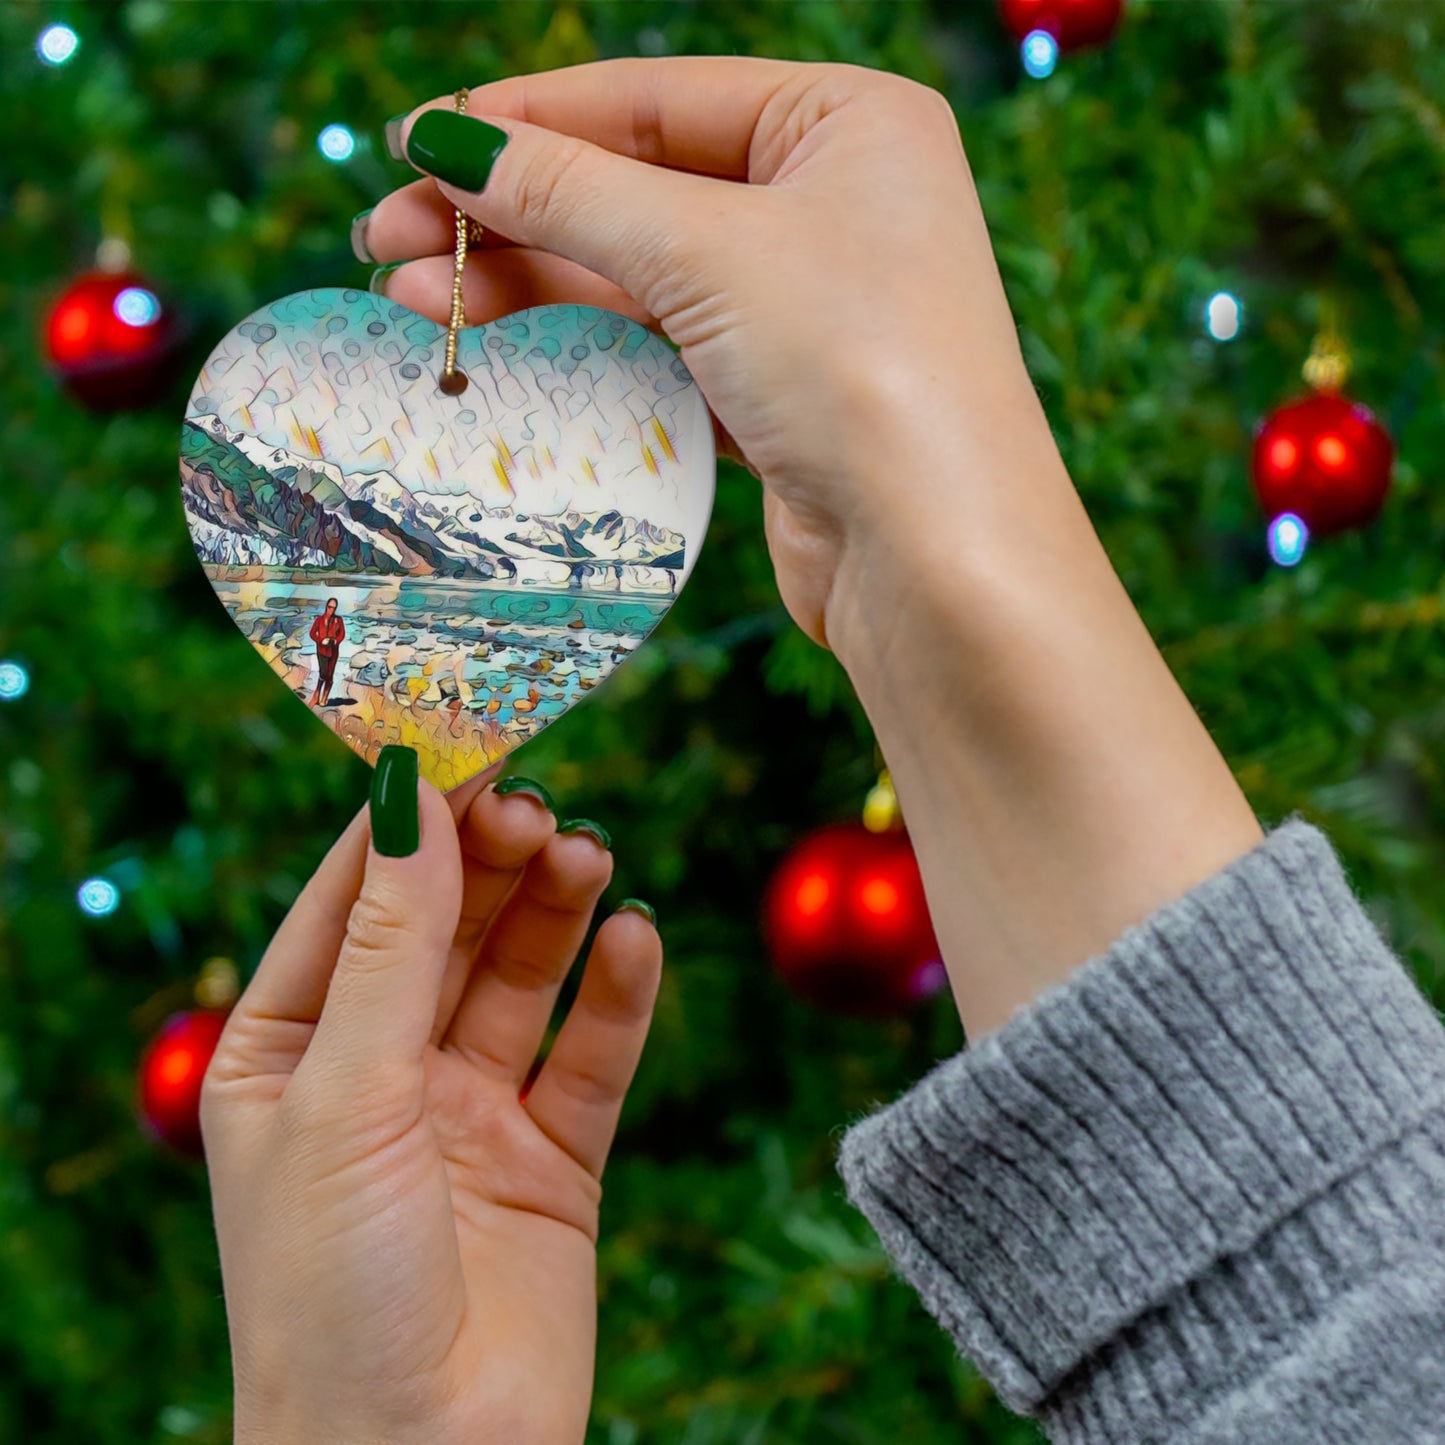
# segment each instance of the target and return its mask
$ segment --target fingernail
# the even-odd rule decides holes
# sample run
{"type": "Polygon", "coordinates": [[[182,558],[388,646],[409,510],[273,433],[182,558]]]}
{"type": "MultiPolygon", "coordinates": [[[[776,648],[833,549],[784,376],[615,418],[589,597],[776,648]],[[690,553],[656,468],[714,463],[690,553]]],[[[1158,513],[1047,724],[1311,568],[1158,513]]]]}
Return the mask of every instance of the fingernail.
{"type": "Polygon", "coordinates": [[[388,118],[384,127],[385,146],[389,154],[394,160],[401,161],[405,159],[402,143],[402,128],[409,112],[388,118]]]}
{"type": "Polygon", "coordinates": [[[497,795],[506,796],[519,793],[534,797],[550,811],[555,812],[555,804],[549,792],[541,783],[519,776],[510,776],[494,785],[494,791],[497,795]]]}
{"type": "Polygon", "coordinates": [[[432,109],[422,113],[413,125],[406,142],[406,158],[420,169],[447,183],[469,192],[480,192],[485,186],[494,164],[509,138],[506,132],[486,122],[451,111],[432,109]]]}
{"type": "Polygon", "coordinates": [[[649,904],[642,900],[633,898],[629,898],[622,901],[617,907],[616,912],[631,911],[641,914],[655,927],[656,919],[655,911],[649,904]]]}
{"type": "Polygon", "coordinates": [[[398,262],[384,265],[379,267],[373,272],[369,281],[368,289],[372,293],[384,297],[386,293],[386,287],[389,275],[405,263],[398,262]]]}
{"type": "Polygon", "coordinates": [[[558,826],[557,833],[562,834],[584,833],[592,837],[603,849],[611,850],[611,838],[606,829],[594,821],[586,819],[574,819],[565,821],[558,826]]]}
{"type": "Polygon", "coordinates": [[[357,214],[352,220],[350,230],[350,243],[354,254],[359,261],[366,264],[376,264],[376,259],[369,250],[366,237],[367,224],[374,208],[368,208],[357,214]]]}
{"type": "Polygon", "coordinates": [[[409,747],[389,745],[382,749],[375,767],[370,792],[370,816],[373,842],[378,854],[390,857],[405,857],[415,853],[419,845],[418,754],[409,747]]]}

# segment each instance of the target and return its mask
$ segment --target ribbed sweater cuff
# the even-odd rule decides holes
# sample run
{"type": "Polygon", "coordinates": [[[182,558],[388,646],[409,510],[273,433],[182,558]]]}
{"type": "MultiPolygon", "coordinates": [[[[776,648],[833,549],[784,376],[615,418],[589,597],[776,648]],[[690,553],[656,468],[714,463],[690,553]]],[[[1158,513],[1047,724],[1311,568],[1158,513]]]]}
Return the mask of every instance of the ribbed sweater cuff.
{"type": "Polygon", "coordinates": [[[1016,1410],[1083,1413],[1099,1407],[1090,1372],[1113,1371],[1114,1428],[1060,1431],[1071,1438],[1141,1439],[1153,1434],[1127,1401],[1162,1399],[1205,1384],[1210,1361],[1239,1361],[1266,1352],[1241,1346],[1241,1333],[1270,1333],[1272,1300],[1326,1306],[1333,1284],[1320,1230],[1333,1231],[1345,1259],[1371,1258],[1394,1222],[1369,1193],[1372,1162],[1389,1151],[1441,1158],[1420,1127],[1445,1104],[1445,1031],[1359,906],[1324,835],[1295,820],[1177,902],[1163,908],[991,1035],[936,1068],[902,1098],[854,1126],[843,1139],[838,1163],[850,1195],[933,1314],[1016,1410]],[[1300,1280],[1311,1269],[1326,1276],[1305,1289],[1300,1280]]]}

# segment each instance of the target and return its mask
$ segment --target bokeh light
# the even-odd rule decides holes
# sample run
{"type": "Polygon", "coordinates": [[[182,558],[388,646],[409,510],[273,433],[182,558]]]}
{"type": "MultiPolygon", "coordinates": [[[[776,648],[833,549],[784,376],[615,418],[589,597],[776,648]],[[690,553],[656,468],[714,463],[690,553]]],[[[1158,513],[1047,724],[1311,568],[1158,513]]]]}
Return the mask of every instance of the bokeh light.
{"type": "Polygon", "coordinates": [[[114,912],[120,903],[120,893],[116,885],[104,878],[97,877],[86,880],[77,892],[77,900],[82,911],[91,917],[105,917],[114,912]]]}
{"type": "Polygon", "coordinates": [[[79,38],[74,30],[63,24],[55,24],[46,28],[40,35],[36,44],[37,55],[48,65],[57,66],[63,65],[73,57],[79,48],[79,38]]]}
{"type": "Polygon", "coordinates": [[[1040,29],[1029,33],[1021,44],[1021,56],[1023,67],[1028,75],[1037,79],[1047,78],[1055,71],[1059,54],[1059,45],[1054,36],[1047,31],[1040,29]]]}
{"type": "Polygon", "coordinates": [[[805,917],[813,917],[821,913],[827,905],[832,893],[830,880],[825,875],[814,873],[806,876],[799,882],[794,899],[798,915],[805,917]]]}
{"type": "Polygon", "coordinates": [[[322,155],[332,162],[343,162],[351,158],[355,151],[356,145],[354,134],[346,125],[332,124],[325,127],[319,134],[317,143],[322,155]]]}
{"type": "Polygon", "coordinates": [[[195,1050],[183,1045],[177,1047],[159,1059],[156,1070],[158,1081],[172,1087],[181,1086],[195,1073],[199,1061],[195,1050]]]}
{"type": "Polygon", "coordinates": [[[909,990],[910,996],[916,999],[922,999],[930,997],[940,991],[947,982],[946,967],[940,959],[934,959],[922,964],[910,981],[909,990]]]}
{"type": "Polygon", "coordinates": [[[29,688],[30,682],[28,671],[19,663],[10,660],[0,661],[0,701],[8,702],[17,700],[25,695],[29,688]]]}
{"type": "Polygon", "coordinates": [[[865,912],[879,918],[887,917],[897,912],[901,904],[901,896],[899,890],[888,878],[874,877],[864,882],[859,890],[858,901],[865,912]]]}
{"type": "Polygon", "coordinates": [[[1267,461],[1270,468],[1275,472],[1282,475],[1291,472],[1299,460],[1299,449],[1295,441],[1290,437],[1282,436],[1274,439],[1269,445],[1267,451],[1267,461]]]}
{"type": "Polygon", "coordinates": [[[1234,339],[1240,332],[1243,322],[1243,308],[1238,299],[1228,292],[1220,291],[1210,298],[1205,309],[1205,323],[1207,332],[1214,340],[1222,342],[1234,339]]]}
{"type": "Polygon", "coordinates": [[[1268,549],[1272,560],[1280,566],[1291,567],[1297,564],[1304,556],[1309,537],[1308,528],[1302,519],[1294,513],[1285,512],[1279,515],[1270,523],[1268,531],[1268,549]]]}
{"type": "Polygon", "coordinates": [[[151,291],[140,287],[127,287],[118,294],[113,304],[113,310],[116,317],[128,326],[140,327],[150,325],[159,318],[161,311],[160,301],[151,291]]]}

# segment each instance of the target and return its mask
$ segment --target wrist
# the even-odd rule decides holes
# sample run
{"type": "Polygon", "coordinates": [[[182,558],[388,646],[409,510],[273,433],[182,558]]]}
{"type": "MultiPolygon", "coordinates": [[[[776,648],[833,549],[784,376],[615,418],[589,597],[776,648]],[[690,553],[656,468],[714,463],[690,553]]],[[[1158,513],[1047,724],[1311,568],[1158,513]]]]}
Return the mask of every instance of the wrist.
{"type": "Polygon", "coordinates": [[[933,507],[927,525],[912,506],[886,509],[845,544],[825,617],[828,641],[851,676],[891,770],[919,861],[945,962],[968,1034],[985,1033],[1158,907],[1175,899],[1254,845],[1261,831],[1228,768],[1174,680],[1107,559],[1051,441],[1017,429],[987,443],[968,437],[956,444],[951,472],[936,453],[925,461],[930,495],[944,478],[957,477],[954,505],[933,507]]]}
{"type": "MultiPolygon", "coordinates": [[[[1042,566],[1101,566],[1112,575],[1032,390],[1026,396],[994,400],[988,426],[936,426],[904,448],[859,446],[853,450],[862,460],[850,478],[850,493],[858,499],[840,543],[834,580],[824,614],[827,643],[859,686],[886,660],[893,673],[892,647],[915,641],[986,654],[1002,640],[1000,606],[1042,566]]],[[[858,408],[874,438],[923,430],[897,410],[871,417],[858,408]]],[[[934,414],[946,416],[963,408],[958,401],[937,404],[934,414]]]]}

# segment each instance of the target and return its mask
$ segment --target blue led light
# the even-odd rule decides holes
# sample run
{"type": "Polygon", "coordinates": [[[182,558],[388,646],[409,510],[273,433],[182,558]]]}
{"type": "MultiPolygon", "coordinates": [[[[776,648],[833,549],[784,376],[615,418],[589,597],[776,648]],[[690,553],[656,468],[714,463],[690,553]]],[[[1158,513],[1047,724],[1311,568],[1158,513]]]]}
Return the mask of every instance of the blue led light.
{"type": "Polygon", "coordinates": [[[27,670],[17,662],[7,660],[0,663],[0,701],[8,702],[17,700],[25,695],[29,688],[30,680],[27,670]]]}
{"type": "Polygon", "coordinates": [[[55,24],[46,28],[40,35],[36,44],[37,53],[42,61],[51,66],[61,66],[73,57],[79,46],[79,38],[74,30],[64,24],[55,24]]]}
{"type": "Polygon", "coordinates": [[[1059,55],[1059,45],[1054,36],[1047,31],[1039,29],[1029,33],[1021,44],[1021,56],[1023,67],[1028,75],[1037,79],[1047,78],[1055,71],[1059,55]]]}
{"type": "Polygon", "coordinates": [[[1303,558],[1309,539],[1308,528],[1302,519],[1295,514],[1287,512],[1279,515],[1270,523],[1268,531],[1268,549],[1272,560],[1280,566],[1293,567],[1303,558]]]}
{"type": "Polygon", "coordinates": [[[126,324],[135,327],[144,327],[156,321],[161,313],[161,306],[157,297],[149,290],[138,287],[127,287],[118,294],[113,304],[113,311],[117,318],[126,324]]]}
{"type": "Polygon", "coordinates": [[[356,147],[356,141],[352,131],[344,125],[333,124],[327,126],[320,132],[317,143],[322,155],[332,162],[343,162],[352,157],[356,147]]]}
{"type": "Polygon", "coordinates": [[[77,892],[77,901],[82,911],[91,917],[105,917],[114,912],[120,903],[120,893],[115,884],[104,878],[97,877],[86,880],[77,892]]]}
{"type": "Polygon", "coordinates": [[[1234,339],[1239,333],[1243,322],[1243,307],[1236,297],[1222,290],[1210,298],[1205,309],[1205,325],[1209,335],[1217,341],[1224,342],[1234,339]]]}

